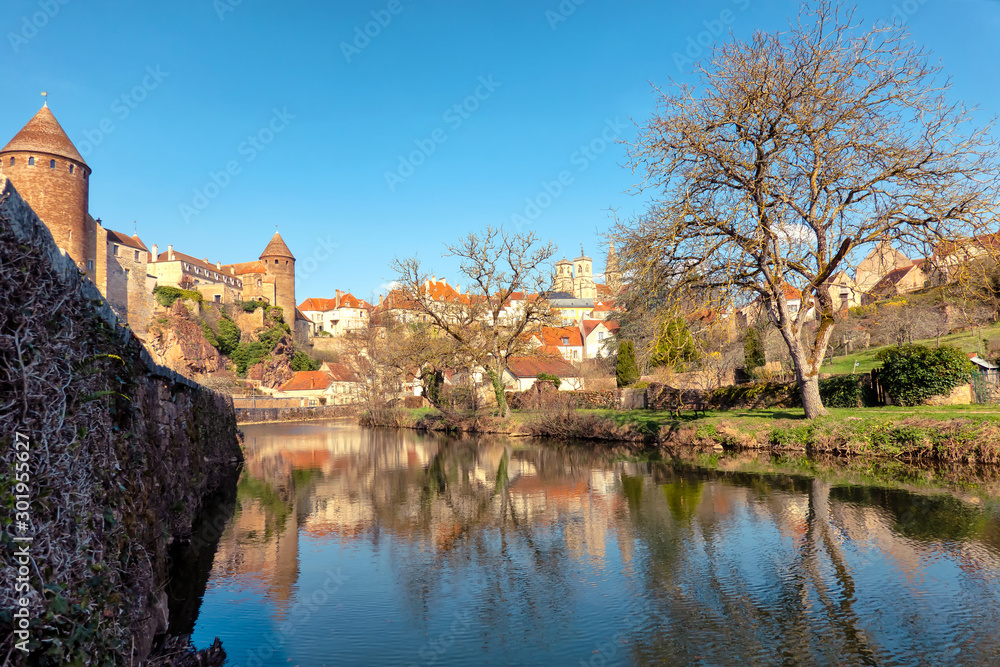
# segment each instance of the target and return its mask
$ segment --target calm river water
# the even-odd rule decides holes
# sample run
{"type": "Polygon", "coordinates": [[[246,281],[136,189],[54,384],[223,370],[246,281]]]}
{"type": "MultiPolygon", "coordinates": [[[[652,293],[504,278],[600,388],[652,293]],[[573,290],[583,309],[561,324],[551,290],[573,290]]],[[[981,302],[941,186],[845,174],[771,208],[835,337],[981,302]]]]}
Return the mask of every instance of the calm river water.
{"type": "MultiPolygon", "coordinates": [[[[197,646],[221,637],[231,665],[596,665],[631,664],[708,665],[998,665],[1000,657],[1000,506],[977,486],[951,493],[914,486],[912,491],[830,474],[811,475],[803,461],[776,472],[755,457],[645,462],[624,461],[576,447],[491,438],[461,440],[385,430],[371,431],[334,423],[244,426],[248,458],[234,499],[223,499],[205,518],[192,552],[177,556],[183,570],[172,588],[172,631],[190,631],[197,646]]],[[[902,471],[918,484],[930,475],[902,471]]]]}

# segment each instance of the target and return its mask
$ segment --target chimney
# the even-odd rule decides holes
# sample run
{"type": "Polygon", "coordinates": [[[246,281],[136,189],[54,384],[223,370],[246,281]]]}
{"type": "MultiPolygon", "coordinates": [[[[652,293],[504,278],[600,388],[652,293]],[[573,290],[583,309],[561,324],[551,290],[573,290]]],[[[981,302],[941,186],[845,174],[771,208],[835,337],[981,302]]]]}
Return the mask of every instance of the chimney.
{"type": "Polygon", "coordinates": [[[342,293],[341,290],[337,289],[336,292],[335,306],[338,310],[340,307],[342,293]]]}
{"type": "Polygon", "coordinates": [[[218,261],[216,264],[218,270],[221,271],[222,269],[221,261],[218,261]]]}
{"type": "Polygon", "coordinates": [[[174,261],[174,253],[172,244],[168,245],[168,261],[174,261]]]}
{"type": "Polygon", "coordinates": [[[441,281],[446,287],[448,285],[446,278],[442,278],[441,281]]]}
{"type": "Polygon", "coordinates": [[[460,284],[453,285],[456,292],[461,293],[461,288],[460,284]]]}
{"type": "Polygon", "coordinates": [[[152,257],[151,261],[156,262],[158,259],[158,246],[157,244],[153,244],[151,253],[152,257]]]}
{"type": "Polygon", "coordinates": [[[381,307],[383,304],[383,295],[379,293],[378,304],[381,307]]]}

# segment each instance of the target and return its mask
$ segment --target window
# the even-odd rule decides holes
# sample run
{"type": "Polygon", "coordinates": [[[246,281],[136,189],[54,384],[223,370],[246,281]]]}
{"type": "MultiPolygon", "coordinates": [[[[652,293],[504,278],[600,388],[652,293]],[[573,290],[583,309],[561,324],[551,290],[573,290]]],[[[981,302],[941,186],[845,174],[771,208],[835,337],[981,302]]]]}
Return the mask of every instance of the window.
{"type": "Polygon", "coordinates": [[[567,345],[569,344],[569,340],[568,337],[563,337],[561,340],[563,345],[567,345]]]}
{"type": "Polygon", "coordinates": [[[15,164],[15,157],[11,157],[9,162],[10,166],[14,166],[15,164]]]}
{"type": "Polygon", "coordinates": [[[70,164],[69,167],[69,173],[72,174],[74,173],[75,166],[72,164],[70,164]]]}
{"type": "Polygon", "coordinates": [[[278,265],[279,264],[279,260],[275,259],[274,262],[275,265],[278,265]]]}
{"type": "Polygon", "coordinates": [[[55,169],[56,167],[56,162],[53,158],[53,160],[50,160],[50,169],[55,169]]]}
{"type": "Polygon", "coordinates": [[[214,296],[214,300],[216,303],[220,303],[221,301],[221,295],[217,294],[215,295],[214,296]]]}
{"type": "Polygon", "coordinates": [[[124,273],[126,278],[127,281],[130,275],[130,269],[126,269],[128,268],[124,269],[124,273]]]}
{"type": "Polygon", "coordinates": [[[134,257],[136,262],[140,261],[140,253],[137,249],[134,253],[134,257]]]}
{"type": "Polygon", "coordinates": [[[113,255],[117,257],[118,255],[119,257],[119,247],[117,244],[113,244],[113,255]]]}
{"type": "Polygon", "coordinates": [[[94,269],[94,261],[88,259],[87,264],[87,269],[91,271],[95,270],[94,269]]]}
{"type": "Polygon", "coordinates": [[[598,341],[603,341],[605,337],[605,332],[598,332],[598,341]]]}
{"type": "Polygon", "coordinates": [[[28,164],[30,166],[34,166],[35,162],[35,158],[33,157],[29,157],[28,164]]]}

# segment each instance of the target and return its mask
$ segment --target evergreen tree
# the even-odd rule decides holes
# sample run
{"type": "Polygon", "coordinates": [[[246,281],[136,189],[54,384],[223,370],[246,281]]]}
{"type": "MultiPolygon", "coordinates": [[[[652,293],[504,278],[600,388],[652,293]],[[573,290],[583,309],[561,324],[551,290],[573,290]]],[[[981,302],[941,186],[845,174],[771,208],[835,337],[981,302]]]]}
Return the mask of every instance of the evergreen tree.
{"type": "Polygon", "coordinates": [[[746,332],[744,340],[745,368],[748,372],[765,365],[766,361],[764,344],[761,332],[755,327],[749,327],[746,332]]]}
{"type": "Polygon", "coordinates": [[[640,377],[639,371],[635,356],[634,345],[631,341],[626,340],[620,344],[618,354],[616,368],[617,385],[620,388],[629,386],[637,382],[640,377]]]}

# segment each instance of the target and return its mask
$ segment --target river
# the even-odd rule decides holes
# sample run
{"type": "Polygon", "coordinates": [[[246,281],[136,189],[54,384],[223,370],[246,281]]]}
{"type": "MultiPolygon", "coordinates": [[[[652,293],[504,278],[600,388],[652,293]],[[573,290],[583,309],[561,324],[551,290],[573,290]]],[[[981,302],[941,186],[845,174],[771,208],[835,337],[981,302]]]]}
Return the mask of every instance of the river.
{"type": "Polygon", "coordinates": [[[411,665],[813,665],[1000,665],[1000,488],[995,471],[937,486],[950,473],[865,463],[839,470],[815,462],[706,454],[680,459],[640,461],[577,446],[498,438],[458,439],[406,431],[371,430],[330,422],[245,426],[247,463],[233,498],[222,499],[207,513],[193,553],[180,554],[171,593],[171,631],[190,632],[199,647],[220,636],[234,666],[411,665]]]}

